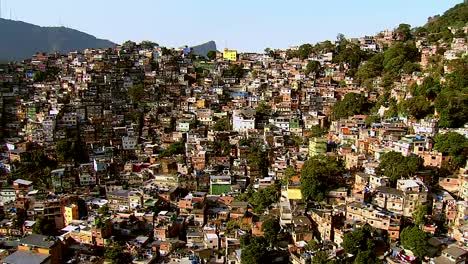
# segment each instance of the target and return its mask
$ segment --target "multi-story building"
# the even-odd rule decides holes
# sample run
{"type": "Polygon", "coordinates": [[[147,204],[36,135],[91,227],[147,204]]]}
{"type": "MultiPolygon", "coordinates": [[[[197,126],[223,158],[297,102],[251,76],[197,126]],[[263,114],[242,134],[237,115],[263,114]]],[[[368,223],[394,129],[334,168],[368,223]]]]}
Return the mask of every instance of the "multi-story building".
{"type": "Polygon", "coordinates": [[[230,61],[237,61],[237,50],[232,50],[225,48],[223,51],[223,58],[230,61]]]}

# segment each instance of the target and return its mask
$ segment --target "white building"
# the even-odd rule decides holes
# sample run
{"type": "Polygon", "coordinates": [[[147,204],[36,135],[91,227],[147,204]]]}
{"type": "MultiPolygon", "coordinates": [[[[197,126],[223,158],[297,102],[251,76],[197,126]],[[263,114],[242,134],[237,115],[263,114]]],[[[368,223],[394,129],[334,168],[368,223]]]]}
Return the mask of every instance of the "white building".
{"type": "Polygon", "coordinates": [[[128,137],[124,136],[123,138],[122,136],[122,148],[125,150],[134,150],[136,148],[137,142],[137,138],[135,137],[128,137]]]}
{"type": "Polygon", "coordinates": [[[249,130],[255,129],[255,111],[252,109],[245,109],[243,110],[234,110],[233,113],[233,130],[235,131],[242,132],[246,132],[249,130]]]}

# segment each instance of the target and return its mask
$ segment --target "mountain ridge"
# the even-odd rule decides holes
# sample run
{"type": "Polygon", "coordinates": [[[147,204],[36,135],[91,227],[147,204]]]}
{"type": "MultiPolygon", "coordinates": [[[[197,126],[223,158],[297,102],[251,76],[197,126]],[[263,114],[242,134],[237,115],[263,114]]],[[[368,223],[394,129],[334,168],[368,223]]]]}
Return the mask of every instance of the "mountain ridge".
{"type": "Polygon", "coordinates": [[[96,38],[96,37],[87,33],[78,30],[65,27],[43,27],[25,22],[5,19],[0,19],[0,34],[2,37],[2,42],[0,42],[0,60],[7,61],[19,61],[30,57],[38,52],[56,52],[65,53],[76,50],[82,50],[88,48],[107,48],[112,47],[116,44],[108,40],[96,38]]]}

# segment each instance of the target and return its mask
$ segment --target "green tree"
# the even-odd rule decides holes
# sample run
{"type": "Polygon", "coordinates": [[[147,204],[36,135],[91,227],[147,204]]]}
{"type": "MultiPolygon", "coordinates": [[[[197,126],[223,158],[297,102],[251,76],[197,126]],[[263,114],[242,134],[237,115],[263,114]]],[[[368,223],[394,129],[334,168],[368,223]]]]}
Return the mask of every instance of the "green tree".
{"type": "Polygon", "coordinates": [[[312,45],[307,43],[300,46],[299,47],[297,52],[297,56],[302,60],[308,58],[311,53],[313,49],[312,45]]]}
{"type": "Polygon", "coordinates": [[[269,263],[268,252],[267,248],[268,244],[264,237],[250,237],[250,239],[244,239],[245,246],[242,248],[241,263],[245,264],[269,263]]]}
{"type": "Polygon", "coordinates": [[[160,46],[156,43],[151,41],[145,40],[143,41],[138,45],[142,48],[145,49],[152,49],[157,46],[160,46]]]}
{"type": "Polygon", "coordinates": [[[270,217],[263,221],[262,226],[261,228],[264,233],[264,236],[267,241],[270,245],[274,245],[276,243],[277,239],[278,232],[280,231],[280,227],[279,220],[275,217],[270,217]]]}
{"type": "Polygon", "coordinates": [[[301,173],[301,189],[304,200],[315,200],[320,201],[324,199],[328,191],[336,186],[338,176],[339,178],[344,171],[344,167],[341,160],[334,157],[326,156],[315,156],[312,157],[304,163],[301,173]]]}
{"type": "Polygon", "coordinates": [[[306,66],[305,74],[308,75],[311,73],[314,73],[315,76],[317,76],[320,70],[321,66],[319,61],[313,60],[311,61],[309,61],[306,66]]]}
{"type": "Polygon", "coordinates": [[[33,233],[35,234],[39,234],[44,235],[51,236],[55,235],[56,231],[55,226],[55,222],[52,220],[46,219],[42,217],[38,217],[40,218],[37,218],[32,230],[33,233]]]}
{"type": "Polygon", "coordinates": [[[368,60],[369,61],[364,62],[362,66],[358,69],[356,76],[361,82],[368,79],[373,78],[380,76],[383,70],[383,61],[384,57],[383,53],[378,53],[374,55],[368,60]]]}
{"type": "Polygon", "coordinates": [[[214,130],[217,131],[229,131],[230,129],[230,122],[229,118],[221,118],[219,119],[218,119],[213,127],[214,130]]]}
{"type": "Polygon", "coordinates": [[[289,166],[285,169],[284,174],[284,175],[286,183],[288,183],[291,178],[296,175],[297,175],[297,171],[295,167],[293,166],[289,166]]]}
{"type": "Polygon", "coordinates": [[[256,112],[256,116],[260,117],[260,118],[265,116],[269,116],[271,113],[271,106],[264,101],[262,101],[257,105],[256,112]]]}
{"type": "Polygon", "coordinates": [[[248,167],[249,165],[251,171],[258,172],[259,172],[261,176],[267,176],[268,170],[268,160],[266,151],[263,150],[260,146],[256,144],[249,149],[249,154],[247,155],[248,161],[248,167]]]}
{"type": "Polygon", "coordinates": [[[406,41],[411,39],[412,37],[411,30],[411,26],[408,24],[403,24],[402,22],[394,32],[394,36],[397,40],[402,41],[406,41]]]}
{"type": "Polygon", "coordinates": [[[173,143],[166,149],[162,151],[159,155],[159,157],[168,157],[179,154],[184,154],[185,150],[185,145],[184,141],[180,141],[173,143]]]}
{"type": "Polygon", "coordinates": [[[444,89],[437,97],[435,101],[435,107],[440,117],[439,123],[439,127],[447,128],[451,128],[462,127],[468,120],[468,94],[460,90],[450,89],[444,89]]]}
{"type": "Polygon", "coordinates": [[[266,209],[267,209],[273,204],[278,202],[279,201],[280,193],[280,185],[276,183],[264,188],[260,189],[252,195],[249,201],[254,207],[254,211],[257,212],[262,212],[266,209]]]}
{"type": "Polygon", "coordinates": [[[395,77],[399,76],[400,73],[405,63],[410,62],[415,62],[420,60],[420,54],[413,41],[408,41],[406,42],[399,42],[393,45],[388,49],[384,52],[383,65],[383,71],[391,76],[395,77]]]}
{"type": "Polygon", "coordinates": [[[410,177],[423,168],[423,162],[421,158],[417,156],[412,156],[404,157],[401,153],[392,151],[383,154],[380,159],[379,165],[376,172],[380,175],[384,175],[390,178],[390,181],[394,187],[398,179],[405,177],[410,177]]]}
{"type": "Polygon", "coordinates": [[[417,96],[406,100],[403,100],[399,105],[400,112],[409,116],[411,116],[417,119],[421,119],[424,118],[430,114],[433,113],[433,108],[431,104],[425,97],[421,96],[417,96]]]}
{"type": "Polygon", "coordinates": [[[429,245],[428,241],[430,237],[427,233],[421,230],[416,226],[408,227],[404,228],[400,235],[400,239],[402,246],[412,251],[416,257],[422,258],[427,255],[429,249],[429,245]]]}
{"type": "Polygon", "coordinates": [[[374,247],[372,235],[372,228],[368,225],[366,225],[361,228],[359,228],[351,232],[346,233],[344,237],[343,236],[343,241],[342,246],[347,253],[355,255],[362,251],[373,250],[374,247]]]}
{"type": "Polygon", "coordinates": [[[216,50],[209,50],[207,53],[207,58],[211,60],[215,60],[216,58],[216,50]]]}
{"type": "Polygon", "coordinates": [[[420,86],[416,85],[416,89],[415,90],[414,95],[419,96],[423,96],[427,98],[428,100],[433,101],[438,95],[441,91],[442,87],[441,88],[440,80],[431,76],[429,76],[423,80],[423,82],[420,86]]]}
{"type": "Polygon", "coordinates": [[[98,213],[101,215],[107,215],[109,212],[109,207],[107,204],[102,206],[98,209],[98,213]]]}
{"type": "Polygon", "coordinates": [[[223,77],[230,77],[239,79],[243,77],[244,73],[244,70],[242,65],[236,64],[230,64],[228,68],[223,71],[223,77]]]}
{"type": "Polygon", "coordinates": [[[354,261],[354,264],[366,264],[371,263],[375,264],[382,263],[382,261],[375,255],[374,251],[370,250],[365,250],[367,251],[359,251],[354,261]]]}
{"type": "Polygon", "coordinates": [[[316,252],[316,253],[312,258],[311,260],[311,264],[328,264],[329,262],[330,255],[329,252],[325,250],[323,250],[316,252]]]}
{"type": "Polygon", "coordinates": [[[466,158],[468,155],[468,140],[462,135],[455,132],[449,132],[444,134],[437,134],[433,141],[435,141],[434,148],[440,152],[450,155],[452,158],[451,165],[456,169],[466,164],[466,158]]]}
{"type": "Polygon", "coordinates": [[[113,264],[124,264],[133,263],[133,259],[131,255],[125,251],[124,246],[118,243],[115,243],[105,248],[104,255],[105,259],[109,261],[113,264]]]}
{"type": "Polygon", "coordinates": [[[374,123],[378,123],[382,121],[381,120],[380,116],[376,115],[369,115],[368,117],[367,115],[365,122],[367,126],[370,126],[374,123]]]}
{"type": "Polygon", "coordinates": [[[46,72],[40,71],[38,71],[34,73],[33,78],[33,82],[42,82],[46,80],[47,76],[46,72]]]}
{"type": "Polygon", "coordinates": [[[234,220],[231,220],[226,223],[226,232],[230,234],[232,234],[233,230],[234,232],[235,230],[240,228],[240,225],[238,221],[234,220]]]}
{"type": "Polygon", "coordinates": [[[321,244],[316,241],[316,240],[313,239],[309,241],[308,242],[305,248],[305,249],[309,251],[316,251],[320,249],[321,248],[321,244]]]}
{"type": "Polygon", "coordinates": [[[332,115],[334,119],[344,118],[358,114],[364,114],[368,113],[372,106],[372,105],[367,99],[364,95],[355,93],[349,93],[344,96],[343,100],[340,101],[335,104],[332,109],[332,115]]]}
{"type": "Polygon", "coordinates": [[[145,91],[144,86],[143,84],[137,84],[129,88],[128,92],[131,98],[131,99],[134,104],[139,102],[143,99],[145,95],[145,91]]]}
{"type": "Polygon", "coordinates": [[[417,226],[423,226],[426,222],[426,216],[429,212],[429,207],[430,206],[421,204],[417,206],[416,210],[414,210],[413,214],[412,214],[414,222],[417,226]]]}
{"type": "Polygon", "coordinates": [[[313,137],[320,137],[325,135],[326,133],[327,135],[327,130],[323,128],[319,125],[315,125],[311,127],[310,132],[310,136],[313,137]]]}

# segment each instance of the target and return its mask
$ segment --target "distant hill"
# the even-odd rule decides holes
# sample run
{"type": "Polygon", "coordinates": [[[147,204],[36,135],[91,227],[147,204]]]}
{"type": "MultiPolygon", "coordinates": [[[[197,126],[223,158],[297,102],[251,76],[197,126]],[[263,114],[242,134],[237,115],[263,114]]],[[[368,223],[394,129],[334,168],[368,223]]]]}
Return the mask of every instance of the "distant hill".
{"type": "Polygon", "coordinates": [[[207,55],[208,51],[212,50],[216,50],[216,45],[215,41],[210,41],[196,46],[194,46],[192,47],[193,51],[193,53],[198,55],[205,56],[207,55]]]}
{"type": "Polygon", "coordinates": [[[464,2],[459,4],[448,10],[442,15],[437,15],[429,18],[427,23],[423,27],[416,28],[416,32],[415,32],[417,36],[426,36],[429,42],[432,43],[439,41],[450,43],[453,37],[467,37],[462,28],[467,25],[468,21],[468,3],[464,2]],[[455,30],[455,34],[452,33],[448,28],[449,27],[455,30]]]}
{"type": "Polygon", "coordinates": [[[22,60],[30,57],[37,52],[57,52],[65,53],[76,50],[80,50],[88,48],[102,48],[113,47],[115,44],[111,41],[100,39],[88,34],[72,29],[64,27],[43,27],[23,22],[4,19],[0,19],[0,35],[2,40],[0,42],[0,61],[22,60]]]}

